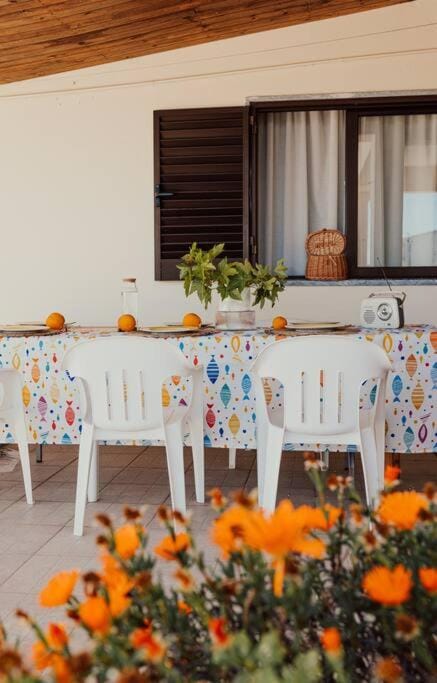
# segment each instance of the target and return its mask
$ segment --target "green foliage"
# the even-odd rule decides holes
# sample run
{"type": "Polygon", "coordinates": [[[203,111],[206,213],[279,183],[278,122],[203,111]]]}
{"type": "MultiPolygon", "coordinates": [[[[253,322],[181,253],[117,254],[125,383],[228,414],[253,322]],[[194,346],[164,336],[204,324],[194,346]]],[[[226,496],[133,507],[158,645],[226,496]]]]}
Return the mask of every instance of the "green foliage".
{"type": "Polygon", "coordinates": [[[225,257],[218,260],[224,249],[224,244],[218,244],[206,251],[198,247],[196,243],[193,243],[188,253],[182,257],[182,264],[178,266],[184,286],[185,295],[197,294],[198,298],[206,307],[211,303],[213,290],[217,291],[222,300],[229,298],[236,300],[241,300],[243,291],[248,288],[254,291],[254,304],[263,307],[266,301],[270,301],[273,306],[276,302],[280,293],[284,290],[287,274],[287,270],[283,260],[278,261],[274,269],[259,264],[253,265],[247,260],[243,262],[231,262],[225,257]]]}

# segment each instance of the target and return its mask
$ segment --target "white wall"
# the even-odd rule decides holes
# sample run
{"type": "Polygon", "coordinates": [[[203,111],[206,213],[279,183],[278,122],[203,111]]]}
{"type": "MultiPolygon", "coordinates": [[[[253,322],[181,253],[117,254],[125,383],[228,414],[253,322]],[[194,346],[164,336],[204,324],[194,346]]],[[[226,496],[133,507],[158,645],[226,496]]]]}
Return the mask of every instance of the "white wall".
{"type": "MultiPolygon", "coordinates": [[[[390,8],[243,37],[0,87],[0,220],[2,256],[0,270],[0,320],[38,319],[54,308],[64,312],[68,319],[87,324],[114,324],[119,312],[121,277],[138,277],[143,321],[177,320],[185,310],[202,310],[195,300],[186,303],[180,284],[154,282],[152,116],[153,109],[244,104],[246,97],[423,89],[437,89],[437,1],[419,0],[390,8]]],[[[289,287],[276,310],[290,317],[314,317],[358,321],[359,300],[370,291],[370,287],[306,287],[289,287]]],[[[432,286],[408,287],[408,322],[437,322],[436,289],[432,286]]]]}

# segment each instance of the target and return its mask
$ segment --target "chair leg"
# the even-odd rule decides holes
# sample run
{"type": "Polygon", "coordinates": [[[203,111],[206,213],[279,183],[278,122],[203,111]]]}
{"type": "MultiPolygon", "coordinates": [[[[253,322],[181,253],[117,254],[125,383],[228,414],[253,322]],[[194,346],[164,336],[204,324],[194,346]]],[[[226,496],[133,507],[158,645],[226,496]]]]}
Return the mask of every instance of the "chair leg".
{"type": "Polygon", "coordinates": [[[235,469],[236,467],[236,448],[229,448],[229,464],[228,462],[229,469],[235,469]]]}
{"type": "Polygon", "coordinates": [[[383,480],[384,460],[384,450],[378,453],[377,442],[373,429],[366,429],[361,432],[361,453],[366,493],[366,498],[369,505],[375,505],[378,500],[379,493],[381,486],[381,476],[383,480]]]}
{"type": "Polygon", "coordinates": [[[99,498],[99,449],[98,444],[94,439],[93,446],[88,487],[88,492],[87,494],[88,502],[97,502],[99,498]]]}
{"type": "Polygon", "coordinates": [[[83,531],[84,521],[88,492],[89,477],[94,443],[94,430],[92,426],[84,424],[81,436],[79,450],[75,508],[74,529],[74,535],[83,536],[83,531]]]}
{"type": "Polygon", "coordinates": [[[193,464],[196,495],[196,499],[198,503],[205,503],[205,497],[204,469],[205,465],[203,431],[203,417],[192,416],[190,419],[190,426],[192,450],[193,464]]]}
{"type": "Polygon", "coordinates": [[[267,428],[266,448],[264,453],[266,453],[264,470],[261,502],[264,509],[269,512],[273,512],[275,508],[277,495],[278,483],[280,466],[284,437],[284,430],[270,425],[267,428]]]}
{"type": "Polygon", "coordinates": [[[33,504],[34,502],[32,489],[31,472],[27,436],[26,427],[24,421],[18,418],[14,423],[14,430],[19,452],[24,484],[26,498],[27,504],[33,504]]]}
{"type": "Polygon", "coordinates": [[[186,511],[185,481],[182,428],[181,423],[175,423],[170,425],[165,426],[166,449],[170,489],[172,505],[173,510],[177,510],[183,513],[186,511]]]}

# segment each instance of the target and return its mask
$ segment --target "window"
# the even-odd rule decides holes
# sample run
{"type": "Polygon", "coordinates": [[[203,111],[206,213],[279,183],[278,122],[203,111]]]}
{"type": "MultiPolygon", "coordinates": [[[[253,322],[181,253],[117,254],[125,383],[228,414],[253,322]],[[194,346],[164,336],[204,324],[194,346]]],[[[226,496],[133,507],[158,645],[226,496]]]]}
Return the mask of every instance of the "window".
{"type": "Polygon", "coordinates": [[[381,266],[390,277],[437,277],[437,98],[427,96],[420,98],[403,97],[342,100],[260,103],[252,104],[255,127],[253,142],[255,165],[252,192],[256,197],[254,216],[260,260],[271,263],[283,255],[289,267],[289,277],[303,277],[306,263],[305,242],[308,233],[323,228],[336,228],[346,233],[350,277],[381,278],[381,266]]]}

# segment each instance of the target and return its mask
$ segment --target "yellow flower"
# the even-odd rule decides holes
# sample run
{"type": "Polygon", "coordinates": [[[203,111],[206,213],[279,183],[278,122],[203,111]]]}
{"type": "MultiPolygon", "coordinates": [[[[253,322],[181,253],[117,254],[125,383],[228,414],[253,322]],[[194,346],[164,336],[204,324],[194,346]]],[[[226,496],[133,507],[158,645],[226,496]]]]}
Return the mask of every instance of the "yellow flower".
{"type": "Polygon", "coordinates": [[[109,631],[111,624],[111,613],[108,605],[102,597],[98,596],[94,596],[86,599],[80,606],[78,611],[80,619],[86,627],[100,635],[104,635],[109,631]]]}
{"type": "Polygon", "coordinates": [[[428,508],[428,503],[424,496],[414,491],[406,491],[391,493],[384,497],[377,511],[378,518],[385,524],[393,526],[398,530],[411,530],[415,525],[418,520],[420,511],[428,508]]]}
{"type": "Polygon", "coordinates": [[[342,643],[340,634],[339,630],[335,627],[331,627],[329,628],[325,628],[320,636],[320,641],[325,652],[336,655],[339,654],[342,648],[342,643]]]}
{"type": "Polygon", "coordinates": [[[437,569],[433,568],[419,568],[419,577],[421,582],[423,586],[428,592],[433,593],[437,593],[437,569]]]}
{"type": "Polygon", "coordinates": [[[411,572],[402,565],[398,565],[392,570],[383,566],[375,566],[365,574],[362,585],[364,591],[370,599],[385,606],[396,606],[401,604],[409,599],[412,586],[411,572]]]}
{"type": "Polygon", "coordinates": [[[52,577],[46,586],[41,591],[39,595],[39,601],[41,606],[46,607],[56,607],[65,604],[69,599],[73,591],[80,573],[75,570],[70,571],[63,571],[52,577]]]}
{"type": "Polygon", "coordinates": [[[170,536],[165,537],[154,549],[156,555],[157,555],[163,559],[169,561],[177,560],[180,553],[187,551],[191,544],[188,534],[184,533],[178,533],[174,538],[170,536]]]}
{"type": "Polygon", "coordinates": [[[117,529],[114,534],[115,547],[116,551],[122,559],[128,559],[133,556],[140,546],[140,541],[138,533],[140,528],[132,524],[127,524],[117,529]]]}

